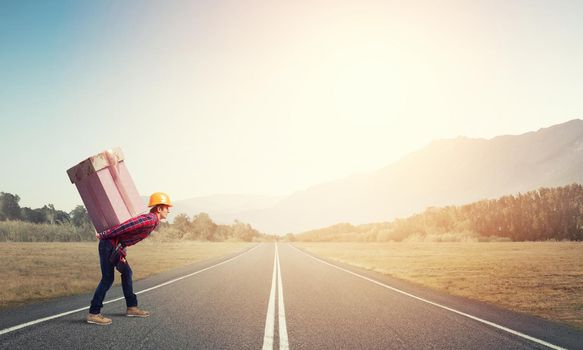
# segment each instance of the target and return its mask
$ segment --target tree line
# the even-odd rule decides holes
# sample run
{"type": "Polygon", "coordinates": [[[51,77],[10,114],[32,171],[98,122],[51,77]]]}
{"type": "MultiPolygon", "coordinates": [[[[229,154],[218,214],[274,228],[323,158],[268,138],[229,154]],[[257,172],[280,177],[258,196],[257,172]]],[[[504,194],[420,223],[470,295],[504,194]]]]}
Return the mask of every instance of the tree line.
{"type": "Polygon", "coordinates": [[[0,191],[0,221],[5,221],[9,220],[16,221],[21,221],[39,224],[60,224],[71,223],[77,226],[81,226],[85,224],[91,224],[90,220],[85,207],[80,205],[68,213],[64,211],[56,209],[53,204],[49,204],[45,205],[41,208],[32,209],[29,207],[20,207],[20,196],[0,191]]]}
{"type": "Polygon", "coordinates": [[[77,206],[70,212],[66,212],[55,208],[53,204],[47,204],[40,208],[21,207],[19,203],[21,198],[17,195],[0,191],[0,241],[36,242],[59,241],[86,241],[93,240],[95,231],[84,206],[77,206]]]}
{"type": "MultiPolygon", "coordinates": [[[[471,240],[475,241],[490,240],[532,241],[547,240],[560,240],[583,241],[583,186],[578,183],[566,186],[551,188],[542,188],[522,194],[504,196],[497,199],[484,200],[460,206],[432,207],[419,214],[385,223],[374,223],[356,226],[344,223],[295,235],[289,234],[284,237],[288,240],[323,241],[398,241],[417,240],[450,241],[471,240]]],[[[19,206],[20,196],[0,191],[0,241],[70,241],[93,240],[95,231],[84,206],[78,206],[69,213],[56,209],[51,203],[36,209],[19,206]]],[[[230,225],[215,224],[207,213],[199,213],[191,218],[185,214],[178,214],[172,224],[162,223],[154,234],[160,239],[179,240],[202,240],[213,241],[236,240],[248,241],[274,239],[255,230],[251,225],[237,221],[230,225]]]]}
{"type": "MultiPolygon", "coordinates": [[[[21,207],[19,203],[21,198],[17,195],[0,191],[0,241],[21,241],[25,242],[46,241],[89,241],[94,240],[95,229],[84,206],[78,205],[70,213],[55,208],[52,204],[45,205],[41,208],[32,209],[28,207],[21,207]]],[[[248,241],[268,239],[274,238],[262,234],[248,224],[236,221],[231,225],[221,225],[214,223],[207,213],[200,213],[191,219],[185,214],[179,214],[172,224],[163,221],[153,234],[153,238],[161,240],[192,240],[223,241],[227,240],[248,241]]]]}
{"type": "Polygon", "coordinates": [[[220,241],[231,240],[250,241],[262,239],[266,239],[268,237],[262,234],[250,225],[236,220],[232,225],[223,225],[214,223],[207,213],[200,213],[190,218],[187,214],[181,213],[175,217],[172,224],[163,223],[160,234],[172,239],[203,240],[210,241],[220,241]]]}
{"type": "Polygon", "coordinates": [[[424,212],[402,219],[397,219],[391,222],[369,224],[356,226],[344,223],[295,235],[287,235],[288,240],[322,241],[395,241],[418,240],[447,241],[472,240],[476,241],[487,240],[535,241],[546,240],[560,240],[583,241],[583,186],[578,183],[566,186],[551,188],[545,188],[521,194],[504,196],[497,199],[483,200],[465,205],[427,208],[424,212]]]}

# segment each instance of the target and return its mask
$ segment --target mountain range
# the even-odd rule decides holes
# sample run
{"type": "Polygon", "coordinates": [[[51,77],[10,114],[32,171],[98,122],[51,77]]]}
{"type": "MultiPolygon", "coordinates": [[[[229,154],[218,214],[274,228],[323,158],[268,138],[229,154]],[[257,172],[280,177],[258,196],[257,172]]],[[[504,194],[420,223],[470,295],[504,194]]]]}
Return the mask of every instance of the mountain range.
{"type": "Polygon", "coordinates": [[[215,222],[230,223],[236,219],[250,224],[255,228],[265,233],[284,234],[290,232],[296,233],[344,222],[358,224],[387,221],[419,212],[430,206],[455,205],[543,188],[583,182],[583,120],[576,119],[568,122],[519,135],[506,135],[487,139],[459,138],[437,140],[391,164],[374,172],[350,176],[336,181],[316,185],[286,197],[268,196],[224,195],[194,198],[175,202],[174,212],[192,215],[202,212],[208,213],[215,222]]]}

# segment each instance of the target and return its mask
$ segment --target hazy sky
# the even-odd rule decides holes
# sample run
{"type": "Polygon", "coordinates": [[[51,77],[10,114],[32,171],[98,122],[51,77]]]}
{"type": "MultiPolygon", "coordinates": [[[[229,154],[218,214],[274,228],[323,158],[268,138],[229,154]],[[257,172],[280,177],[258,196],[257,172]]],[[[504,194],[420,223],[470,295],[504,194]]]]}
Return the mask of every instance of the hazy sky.
{"type": "Polygon", "coordinates": [[[435,139],[462,136],[488,138],[502,134],[520,134],[583,116],[583,2],[561,0],[489,1],[370,1],[366,0],[254,1],[47,1],[5,0],[0,2],[0,144],[2,150],[0,191],[20,194],[22,206],[40,207],[48,202],[67,212],[82,201],[65,171],[85,158],[110,147],[120,146],[126,154],[128,167],[140,192],[167,191],[175,200],[220,193],[261,194],[288,194],[315,184],[381,168],[435,139]]]}

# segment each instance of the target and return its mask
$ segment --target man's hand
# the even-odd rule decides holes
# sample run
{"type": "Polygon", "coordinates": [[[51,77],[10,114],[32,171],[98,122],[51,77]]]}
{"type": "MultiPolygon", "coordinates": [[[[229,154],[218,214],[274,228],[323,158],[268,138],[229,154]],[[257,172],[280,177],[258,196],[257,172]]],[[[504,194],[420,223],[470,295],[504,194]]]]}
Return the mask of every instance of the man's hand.
{"type": "Polygon", "coordinates": [[[96,231],[95,236],[98,240],[100,240],[100,236],[98,232],[97,233],[96,231]]]}

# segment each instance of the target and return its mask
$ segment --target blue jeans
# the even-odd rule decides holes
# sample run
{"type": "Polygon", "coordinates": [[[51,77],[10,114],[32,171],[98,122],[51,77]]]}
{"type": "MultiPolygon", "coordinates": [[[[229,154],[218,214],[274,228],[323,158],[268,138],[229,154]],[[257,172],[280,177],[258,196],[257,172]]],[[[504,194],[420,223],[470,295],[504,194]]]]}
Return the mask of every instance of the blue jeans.
{"type": "Polygon", "coordinates": [[[99,243],[99,254],[102,278],[94,293],[89,312],[92,314],[99,314],[101,309],[103,306],[103,301],[107,292],[114,282],[114,274],[116,267],[121,274],[122,287],[127,307],[133,307],[137,306],[137,296],[133,293],[132,274],[131,268],[128,262],[119,262],[114,266],[109,260],[109,256],[114,249],[111,243],[106,240],[101,240],[99,243]]]}

